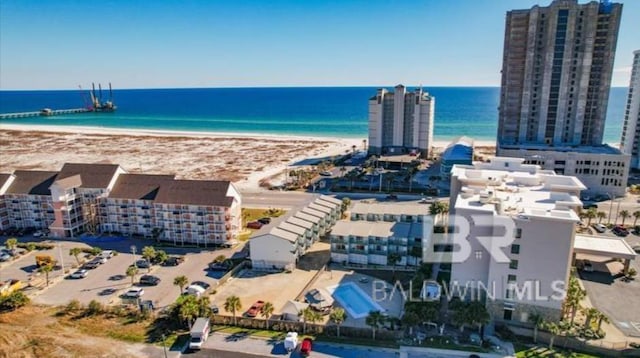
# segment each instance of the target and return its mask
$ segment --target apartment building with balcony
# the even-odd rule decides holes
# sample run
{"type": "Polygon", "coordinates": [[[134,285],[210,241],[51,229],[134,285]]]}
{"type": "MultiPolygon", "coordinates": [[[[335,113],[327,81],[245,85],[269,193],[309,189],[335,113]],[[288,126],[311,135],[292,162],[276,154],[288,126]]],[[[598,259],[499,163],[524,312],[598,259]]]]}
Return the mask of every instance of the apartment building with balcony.
{"type": "Polygon", "coordinates": [[[350,265],[389,265],[389,255],[397,254],[399,260],[394,264],[404,266],[416,266],[422,263],[424,248],[429,244],[433,228],[432,221],[428,215],[428,206],[419,204],[371,204],[359,202],[350,210],[350,220],[339,220],[330,232],[331,253],[331,261],[350,265]]]}
{"type": "Polygon", "coordinates": [[[4,195],[6,191],[9,187],[15,178],[15,176],[11,174],[0,173],[0,230],[4,230],[10,227],[9,215],[7,209],[7,204],[4,199],[4,195]]]}
{"type": "Polygon", "coordinates": [[[59,172],[46,171],[18,170],[13,172],[13,180],[9,179],[10,183],[6,189],[2,198],[6,206],[8,227],[19,228],[27,228],[46,229],[55,220],[53,204],[50,188],[56,178],[59,172]]]}
{"type": "Polygon", "coordinates": [[[118,164],[105,164],[65,163],[50,188],[55,220],[48,226],[53,237],[73,237],[84,232],[98,233],[100,224],[98,214],[99,208],[99,201],[105,198],[114,186],[119,175],[126,172],[118,164]]]}
{"type": "Polygon", "coordinates": [[[620,149],[626,154],[631,156],[631,168],[636,169],[640,169],[640,50],[635,50],[633,59],[630,82],[625,110],[625,114],[621,139],[620,149]]]}
{"type": "Polygon", "coordinates": [[[586,188],[576,177],[559,175],[549,170],[542,170],[539,166],[524,164],[524,159],[496,157],[487,163],[475,163],[471,165],[454,165],[452,170],[449,223],[465,235],[455,238],[469,245],[469,257],[452,262],[451,289],[463,295],[463,299],[484,299],[493,319],[497,321],[515,321],[526,322],[532,313],[540,314],[550,319],[559,319],[562,305],[561,292],[556,291],[568,282],[572,260],[576,225],[580,221],[577,212],[583,205],[578,196],[586,188]],[[496,248],[503,256],[490,254],[486,247],[496,248]]]}

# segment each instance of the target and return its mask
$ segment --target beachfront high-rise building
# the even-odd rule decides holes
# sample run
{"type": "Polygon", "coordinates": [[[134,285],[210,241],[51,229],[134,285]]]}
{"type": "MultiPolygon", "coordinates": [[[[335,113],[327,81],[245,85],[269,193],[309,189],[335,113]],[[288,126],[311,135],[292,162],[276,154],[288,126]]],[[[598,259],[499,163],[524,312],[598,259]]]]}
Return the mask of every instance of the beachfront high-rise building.
{"type": "Polygon", "coordinates": [[[409,153],[413,151],[418,152],[424,157],[430,157],[433,143],[433,133],[435,98],[419,88],[409,92],[402,84],[395,87],[394,92],[390,92],[385,89],[378,89],[377,94],[369,100],[369,153],[378,155],[385,154],[396,154],[409,153]]]}
{"type": "Polygon", "coordinates": [[[627,100],[620,149],[626,154],[631,155],[631,168],[640,169],[640,50],[635,51],[627,100]]]}
{"type": "Polygon", "coordinates": [[[530,9],[509,11],[506,18],[497,144],[497,155],[521,157],[546,169],[555,170],[558,174],[575,175],[595,194],[623,195],[628,174],[629,156],[622,155],[618,150],[602,143],[616,46],[623,5],[605,0],[580,4],[575,0],[555,0],[547,7],[534,6],[530,9]]]}

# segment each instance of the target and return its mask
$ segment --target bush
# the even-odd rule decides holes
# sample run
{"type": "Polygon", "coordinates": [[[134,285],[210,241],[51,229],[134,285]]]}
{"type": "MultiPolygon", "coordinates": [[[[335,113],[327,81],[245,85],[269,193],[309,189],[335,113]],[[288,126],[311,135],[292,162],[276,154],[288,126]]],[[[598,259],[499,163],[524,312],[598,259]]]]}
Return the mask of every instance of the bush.
{"type": "Polygon", "coordinates": [[[95,300],[91,300],[86,309],[85,314],[89,316],[90,316],[102,313],[103,311],[103,307],[101,303],[95,300]]]}
{"type": "Polygon", "coordinates": [[[76,299],[73,299],[65,306],[64,311],[65,313],[69,313],[77,311],[83,308],[83,307],[80,302],[76,299]]]}
{"type": "Polygon", "coordinates": [[[7,311],[14,310],[29,304],[30,300],[25,294],[19,291],[16,291],[0,299],[0,311],[7,311]]]}
{"type": "Polygon", "coordinates": [[[49,250],[54,248],[54,245],[50,244],[42,243],[38,243],[29,242],[25,243],[19,243],[16,245],[18,248],[22,248],[28,250],[26,251],[43,250],[49,250]]]}

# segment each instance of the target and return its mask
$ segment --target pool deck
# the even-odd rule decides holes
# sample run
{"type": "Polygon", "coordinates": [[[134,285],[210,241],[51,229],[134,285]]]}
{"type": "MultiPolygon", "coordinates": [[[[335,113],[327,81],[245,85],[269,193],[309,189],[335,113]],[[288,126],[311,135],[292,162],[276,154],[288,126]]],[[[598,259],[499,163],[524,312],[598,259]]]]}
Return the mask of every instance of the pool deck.
{"type": "MultiPolygon", "coordinates": [[[[338,269],[334,268],[322,273],[314,285],[314,287],[328,288],[349,282],[351,282],[358,287],[375,302],[385,310],[386,314],[392,317],[399,317],[403,311],[404,301],[402,294],[396,291],[389,293],[383,290],[384,281],[375,279],[373,277],[357,273],[351,270],[338,269]]],[[[365,322],[366,317],[356,318],[350,315],[347,310],[347,318],[342,326],[361,327],[368,327],[365,322]]],[[[334,306],[340,306],[338,298],[336,300],[334,306]]],[[[387,282],[386,286],[391,286],[387,282]]]]}

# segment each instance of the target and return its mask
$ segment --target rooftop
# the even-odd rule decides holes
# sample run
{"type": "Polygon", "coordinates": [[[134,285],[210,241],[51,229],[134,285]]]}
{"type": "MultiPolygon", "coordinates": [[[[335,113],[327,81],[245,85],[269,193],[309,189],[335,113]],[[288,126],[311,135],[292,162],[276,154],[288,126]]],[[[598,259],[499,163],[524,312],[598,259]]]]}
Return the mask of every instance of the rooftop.
{"type": "Polygon", "coordinates": [[[52,195],[49,189],[51,185],[55,180],[59,172],[48,171],[18,170],[13,173],[15,177],[13,182],[6,191],[6,194],[19,194],[42,195],[52,195]]]}
{"type": "Polygon", "coordinates": [[[429,205],[414,203],[416,202],[408,203],[370,203],[356,202],[350,210],[350,214],[362,214],[360,215],[372,214],[385,215],[383,214],[400,215],[410,215],[414,216],[421,215],[429,215],[429,205]]]}
{"type": "Polygon", "coordinates": [[[451,176],[461,182],[461,188],[455,200],[455,209],[462,208],[481,211],[493,212],[499,215],[517,216],[525,219],[530,216],[553,218],[557,219],[579,221],[575,210],[583,205],[578,196],[580,191],[587,188],[576,178],[571,176],[557,175],[547,171],[542,171],[538,166],[522,164],[523,159],[517,158],[502,158],[498,157],[487,163],[474,163],[474,165],[454,165],[451,176]]]}
{"type": "Polygon", "coordinates": [[[373,237],[387,238],[394,237],[398,238],[419,237],[423,237],[423,223],[389,222],[380,221],[376,222],[360,221],[350,221],[342,220],[337,222],[331,231],[331,235],[342,236],[373,237]]]}
{"type": "Polygon", "coordinates": [[[635,252],[624,239],[611,237],[601,237],[595,236],[575,235],[574,250],[578,253],[609,256],[617,258],[634,259],[637,255],[635,252]]]}
{"type": "Polygon", "coordinates": [[[156,203],[170,204],[199,205],[229,207],[232,205],[234,198],[227,195],[228,190],[231,183],[227,181],[193,180],[173,180],[161,186],[155,200],[156,203]]]}
{"type": "Polygon", "coordinates": [[[59,173],[57,180],[68,178],[79,174],[81,178],[81,186],[85,188],[107,188],[120,166],[116,164],[80,163],[65,163],[59,173]]]}
{"type": "Polygon", "coordinates": [[[320,222],[321,218],[314,215],[312,215],[299,211],[294,214],[294,218],[298,218],[308,222],[310,222],[314,224],[318,224],[320,222]]]}
{"type": "Polygon", "coordinates": [[[160,190],[160,186],[170,182],[174,179],[174,175],[158,175],[136,174],[120,174],[112,190],[109,194],[108,198],[147,200],[154,200],[160,190]]]}
{"type": "Polygon", "coordinates": [[[621,155],[621,151],[617,148],[605,144],[597,146],[550,146],[542,144],[526,144],[518,145],[500,144],[500,149],[519,149],[523,151],[538,151],[543,152],[547,151],[556,152],[572,152],[577,153],[600,154],[621,155]]]}
{"type": "Polygon", "coordinates": [[[291,217],[287,218],[286,222],[307,229],[312,229],[313,227],[313,223],[297,217],[291,217]]]}
{"type": "Polygon", "coordinates": [[[443,160],[472,160],[473,156],[473,141],[470,137],[462,136],[456,140],[452,141],[446,148],[441,156],[443,160]]]}
{"type": "Polygon", "coordinates": [[[306,231],[306,229],[297,225],[295,225],[291,223],[285,222],[281,222],[278,226],[278,228],[287,231],[294,233],[298,235],[304,235],[306,231]]]}

